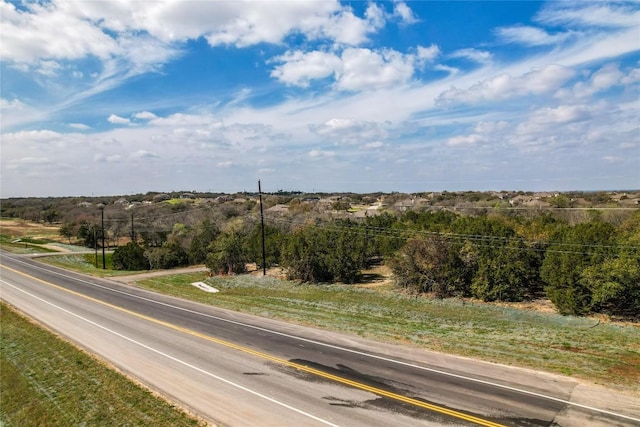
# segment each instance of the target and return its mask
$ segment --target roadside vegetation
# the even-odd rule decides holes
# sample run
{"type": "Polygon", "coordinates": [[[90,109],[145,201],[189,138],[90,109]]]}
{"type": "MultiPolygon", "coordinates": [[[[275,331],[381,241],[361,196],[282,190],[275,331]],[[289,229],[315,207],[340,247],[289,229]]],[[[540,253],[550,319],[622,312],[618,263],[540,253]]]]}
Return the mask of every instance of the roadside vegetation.
{"type": "MultiPolygon", "coordinates": [[[[103,244],[114,251],[107,259],[111,269],[121,271],[164,269],[203,264],[214,274],[244,274],[249,262],[262,267],[281,266],[290,280],[313,283],[358,283],[364,270],[381,263],[391,269],[398,291],[427,295],[436,298],[471,298],[490,303],[550,300],[559,313],[582,316],[595,314],[628,321],[640,320],[640,207],[640,192],[557,193],[553,194],[476,192],[418,194],[316,195],[280,192],[264,196],[264,230],[255,194],[244,193],[233,196],[208,194],[201,198],[192,193],[136,195],[126,198],[99,198],[91,203],[69,198],[39,200],[10,199],[1,205],[3,215],[36,216],[45,222],[59,221],[59,237],[97,251],[103,244]],[[365,209],[365,215],[354,215],[365,209]]],[[[39,242],[31,235],[8,241],[15,249],[15,242],[39,242]]]]}
{"type": "Polygon", "coordinates": [[[2,327],[0,333],[0,425],[25,427],[36,426],[79,426],[83,425],[116,426],[149,426],[153,425],[192,426],[205,425],[126,378],[97,360],[23,317],[4,303],[0,303],[0,315],[2,327]]]}
{"type": "MultiPolygon", "coordinates": [[[[280,277],[257,277],[247,272],[247,264],[263,268],[259,207],[250,196],[182,200],[177,197],[154,199],[152,204],[125,205],[113,200],[95,200],[106,204],[104,237],[107,247],[107,269],[102,270],[101,247],[103,234],[94,209],[70,207],[58,216],[58,241],[83,245],[91,252],[48,257],[46,262],[100,276],[115,276],[190,265],[206,265],[209,272],[138,280],[137,285],[165,293],[239,311],[367,337],[495,362],[568,375],[614,388],[640,393],[640,210],[628,201],[640,200],[640,192],[625,196],[600,193],[551,195],[537,208],[510,209],[519,200],[538,200],[531,194],[510,195],[510,201],[486,193],[443,193],[430,196],[420,203],[403,195],[356,195],[308,197],[294,192],[265,196],[265,268],[281,272],[280,277]],[[189,284],[201,280],[221,290],[210,295],[189,284]],[[375,213],[355,217],[350,212],[377,203],[375,213]],[[381,285],[376,280],[381,269],[387,280],[381,285]],[[322,205],[322,197],[332,202],[322,205]]],[[[19,237],[57,240],[49,233],[45,238],[33,233],[19,236],[3,227],[2,247],[19,237]]],[[[3,203],[3,213],[20,212],[26,215],[39,213],[13,200],[9,210],[3,203]]],[[[46,217],[63,210],[50,200],[46,217]]]]}

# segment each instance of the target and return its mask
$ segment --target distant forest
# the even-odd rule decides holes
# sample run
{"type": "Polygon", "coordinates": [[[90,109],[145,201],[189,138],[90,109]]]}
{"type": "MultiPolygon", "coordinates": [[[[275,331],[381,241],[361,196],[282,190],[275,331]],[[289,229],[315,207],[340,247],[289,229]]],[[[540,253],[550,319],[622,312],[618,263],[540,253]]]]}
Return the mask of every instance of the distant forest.
{"type": "Polygon", "coordinates": [[[552,193],[514,192],[445,192],[412,194],[392,193],[356,194],[352,193],[313,194],[281,191],[274,193],[156,193],[111,197],[15,198],[1,200],[1,215],[60,225],[60,235],[69,243],[95,248],[104,240],[113,251],[113,268],[132,270],[168,268],[203,263],[215,274],[242,274],[250,262],[261,267],[281,266],[291,280],[320,283],[361,281],[363,270],[382,263],[389,267],[399,291],[429,294],[436,298],[463,297],[490,301],[520,301],[549,298],[560,313],[578,315],[598,313],[634,320],[640,319],[640,191],[552,193]]]}

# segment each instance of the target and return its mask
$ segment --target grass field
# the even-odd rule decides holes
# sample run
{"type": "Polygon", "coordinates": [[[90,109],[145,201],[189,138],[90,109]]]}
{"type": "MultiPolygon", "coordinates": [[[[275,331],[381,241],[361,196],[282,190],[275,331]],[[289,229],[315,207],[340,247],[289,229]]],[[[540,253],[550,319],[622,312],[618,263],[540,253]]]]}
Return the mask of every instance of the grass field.
{"type": "Polygon", "coordinates": [[[59,227],[46,225],[18,219],[0,218],[0,247],[10,252],[23,254],[32,253],[46,253],[57,252],[42,245],[57,241],[61,238],[58,231],[59,227]]]}
{"type": "Polygon", "coordinates": [[[0,307],[1,328],[0,333],[0,425],[26,427],[37,426],[196,426],[205,424],[200,422],[81,351],[49,332],[32,323],[2,303],[0,307]]]}

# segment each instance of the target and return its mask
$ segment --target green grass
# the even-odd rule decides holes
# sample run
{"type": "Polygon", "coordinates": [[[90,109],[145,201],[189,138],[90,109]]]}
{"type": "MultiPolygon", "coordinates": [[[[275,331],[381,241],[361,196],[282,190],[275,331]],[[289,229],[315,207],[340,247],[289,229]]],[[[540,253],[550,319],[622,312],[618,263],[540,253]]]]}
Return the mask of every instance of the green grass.
{"type": "Polygon", "coordinates": [[[0,426],[79,426],[83,425],[116,426],[149,426],[153,425],[196,426],[201,424],[183,412],[81,351],[47,331],[33,324],[4,304],[0,304],[0,317],[2,325],[0,332],[0,426]]]}
{"type": "Polygon", "coordinates": [[[26,238],[27,237],[19,238],[2,234],[0,237],[0,248],[12,253],[23,254],[55,253],[55,250],[41,246],[39,245],[49,243],[49,240],[26,238]]]}
{"type": "Polygon", "coordinates": [[[112,277],[132,274],[132,271],[112,270],[112,253],[105,253],[105,259],[106,269],[102,269],[102,253],[98,250],[97,261],[97,268],[96,265],[96,257],[94,253],[76,254],[71,253],[67,254],[39,258],[44,263],[80,272],[84,274],[101,277],[112,277]]]}
{"type": "Polygon", "coordinates": [[[601,323],[592,318],[581,318],[458,300],[442,300],[405,295],[395,290],[368,289],[342,285],[310,285],[257,276],[214,277],[208,279],[205,272],[140,280],[137,284],[148,289],[217,306],[316,327],[353,334],[372,339],[386,341],[505,364],[567,375],[617,389],[640,392],[640,330],[638,326],[601,323]],[[204,292],[189,284],[195,281],[204,281],[222,291],[214,294],[204,292]]]}

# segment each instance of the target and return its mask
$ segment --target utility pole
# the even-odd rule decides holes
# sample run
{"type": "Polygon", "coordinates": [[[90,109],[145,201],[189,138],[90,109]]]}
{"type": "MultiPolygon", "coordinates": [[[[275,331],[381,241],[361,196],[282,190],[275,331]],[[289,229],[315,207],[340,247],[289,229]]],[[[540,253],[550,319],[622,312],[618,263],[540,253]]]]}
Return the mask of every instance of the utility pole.
{"type": "Polygon", "coordinates": [[[97,270],[98,266],[98,259],[97,242],[96,229],[97,225],[94,225],[93,230],[93,236],[95,255],[95,267],[97,270]]]}
{"type": "Polygon", "coordinates": [[[266,264],[265,241],[265,231],[264,222],[263,205],[261,187],[261,183],[259,179],[258,182],[259,191],[260,211],[261,222],[262,240],[262,260],[263,272],[263,276],[266,276],[266,264]]]}
{"type": "Polygon", "coordinates": [[[134,244],[135,243],[135,239],[134,224],[134,214],[135,213],[131,212],[131,240],[134,244]]]}
{"type": "Polygon", "coordinates": [[[104,219],[104,211],[105,205],[101,203],[98,206],[101,212],[101,229],[102,251],[102,259],[103,269],[106,269],[105,245],[105,240],[104,219]]]}

